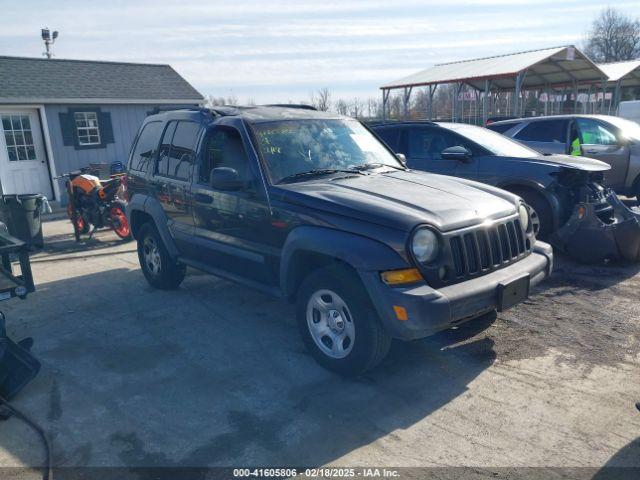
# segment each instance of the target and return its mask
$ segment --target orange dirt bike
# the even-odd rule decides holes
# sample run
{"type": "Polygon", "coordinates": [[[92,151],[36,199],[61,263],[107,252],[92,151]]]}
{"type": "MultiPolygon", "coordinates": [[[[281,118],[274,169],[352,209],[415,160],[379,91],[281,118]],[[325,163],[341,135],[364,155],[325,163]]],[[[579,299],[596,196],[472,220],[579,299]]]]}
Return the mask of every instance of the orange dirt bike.
{"type": "Polygon", "coordinates": [[[107,180],[101,180],[97,177],[88,173],[90,169],[85,168],[56,178],[66,178],[66,187],[69,199],[67,210],[68,215],[73,225],[76,242],[80,241],[81,235],[89,233],[89,239],[98,228],[111,228],[122,240],[131,240],[131,233],[126,214],[126,183],[124,174],[114,174],[107,180]]]}

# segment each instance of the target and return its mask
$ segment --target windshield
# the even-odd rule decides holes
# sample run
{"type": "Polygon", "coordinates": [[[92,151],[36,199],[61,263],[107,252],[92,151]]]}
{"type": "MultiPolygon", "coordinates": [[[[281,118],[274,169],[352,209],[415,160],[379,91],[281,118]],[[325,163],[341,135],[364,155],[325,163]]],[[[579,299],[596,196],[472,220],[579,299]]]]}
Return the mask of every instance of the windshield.
{"type": "Polygon", "coordinates": [[[487,129],[470,125],[458,124],[443,125],[483,147],[493,154],[498,156],[531,158],[540,156],[540,153],[513,140],[503,135],[487,129]]]}
{"type": "Polygon", "coordinates": [[[278,183],[295,175],[313,171],[352,170],[356,172],[364,167],[386,166],[398,169],[405,169],[397,158],[392,154],[366,129],[358,121],[337,119],[329,120],[309,119],[311,120],[295,120],[258,123],[252,126],[257,138],[257,143],[273,183],[278,183]]]}
{"type": "Polygon", "coordinates": [[[627,139],[636,141],[640,141],[640,125],[636,122],[629,120],[617,117],[606,117],[606,121],[610,123],[616,127],[620,129],[621,134],[627,139]]]}

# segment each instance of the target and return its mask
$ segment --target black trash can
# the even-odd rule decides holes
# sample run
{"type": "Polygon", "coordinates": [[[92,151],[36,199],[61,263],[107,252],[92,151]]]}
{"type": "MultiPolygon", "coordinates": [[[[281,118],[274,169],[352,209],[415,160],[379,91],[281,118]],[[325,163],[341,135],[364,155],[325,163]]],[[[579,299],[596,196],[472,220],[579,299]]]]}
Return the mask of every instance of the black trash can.
{"type": "Polygon", "coordinates": [[[44,246],[41,217],[41,207],[44,200],[42,196],[38,194],[27,194],[23,195],[2,195],[0,198],[0,216],[2,220],[8,227],[9,234],[25,242],[30,249],[44,248],[44,246]]]}

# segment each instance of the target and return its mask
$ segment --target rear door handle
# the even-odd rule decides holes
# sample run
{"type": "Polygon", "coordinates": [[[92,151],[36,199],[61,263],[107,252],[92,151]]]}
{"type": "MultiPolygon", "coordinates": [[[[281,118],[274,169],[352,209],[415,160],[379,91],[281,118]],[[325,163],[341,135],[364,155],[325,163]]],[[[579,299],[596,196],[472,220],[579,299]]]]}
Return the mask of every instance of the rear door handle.
{"type": "Polygon", "coordinates": [[[209,195],[200,193],[195,193],[195,198],[196,202],[201,203],[209,204],[213,203],[213,197],[209,195]]]}

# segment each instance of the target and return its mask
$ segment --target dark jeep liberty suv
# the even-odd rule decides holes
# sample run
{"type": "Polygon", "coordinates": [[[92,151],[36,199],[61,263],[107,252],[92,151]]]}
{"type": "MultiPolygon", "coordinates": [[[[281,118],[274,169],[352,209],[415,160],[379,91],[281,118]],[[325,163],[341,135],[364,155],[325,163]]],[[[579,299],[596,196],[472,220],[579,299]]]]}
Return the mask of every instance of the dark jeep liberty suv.
{"type": "Polygon", "coordinates": [[[550,274],[553,264],[551,247],[535,240],[527,206],[513,194],[473,181],[408,170],[402,161],[356,120],[303,107],[268,106],[262,107],[225,107],[165,112],[147,117],[134,142],[128,165],[129,218],[143,273],[152,286],[163,289],[178,288],[188,266],[248,285],[297,303],[297,319],[304,342],[320,364],[342,374],[359,374],[379,363],[388,351],[392,337],[407,340],[424,337],[493,311],[505,309],[526,299],[532,286],[550,274]]]}

